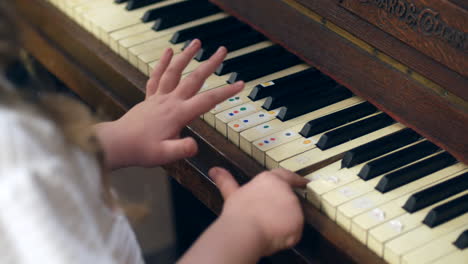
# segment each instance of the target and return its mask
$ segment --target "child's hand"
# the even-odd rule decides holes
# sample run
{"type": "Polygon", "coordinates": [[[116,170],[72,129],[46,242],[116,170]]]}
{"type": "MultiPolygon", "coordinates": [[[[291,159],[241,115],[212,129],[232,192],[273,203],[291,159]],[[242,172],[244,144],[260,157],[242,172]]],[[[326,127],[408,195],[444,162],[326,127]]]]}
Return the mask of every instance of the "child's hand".
{"type": "MultiPolygon", "coordinates": [[[[303,227],[303,214],[296,196],[293,192],[291,187],[305,187],[309,180],[284,169],[276,169],[269,171],[265,171],[257,176],[250,182],[244,186],[240,187],[230,173],[223,169],[219,168],[213,168],[209,173],[219,188],[225,200],[223,211],[220,218],[228,219],[227,222],[242,225],[239,229],[246,229],[253,230],[255,239],[259,239],[263,246],[260,253],[264,256],[270,255],[277,251],[291,247],[297,243],[300,239],[303,227]],[[249,225],[254,228],[245,227],[245,225],[249,225]]],[[[235,230],[236,226],[230,226],[235,230]]]]}
{"type": "Polygon", "coordinates": [[[197,152],[197,146],[195,140],[191,138],[180,139],[179,135],[183,127],[193,120],[211,109],[217,104],[230,97],[242,90],[243,86],[242,82],[198,94],[197,93],[207,79],[225,58],[227,52],[225,48],[221,48],[209,59],[187,77],[181,80],[182,73],[202,44],[198,40],[194,40],[182,53],[172,60],[173,54],[171,49],[166,50],[159,63],[152,74],[147,84],[146,91],[146,99],[134,107],[118,120],[113,122],[96,125],[98,136],[105,150],[109,167],[114,168],[136,165],[141,166],[154,166],[168,163],[180,159],[192,156],[197,152]]]}

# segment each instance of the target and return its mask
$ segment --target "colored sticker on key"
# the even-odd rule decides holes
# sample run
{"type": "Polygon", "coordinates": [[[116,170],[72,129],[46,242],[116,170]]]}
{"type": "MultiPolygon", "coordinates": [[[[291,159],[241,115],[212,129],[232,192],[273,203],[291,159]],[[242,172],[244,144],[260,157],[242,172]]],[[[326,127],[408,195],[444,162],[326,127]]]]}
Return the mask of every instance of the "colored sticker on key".
{"type": "Polygon", "coordinates": [[[265,82],[260,85],[263,87],[268,87],[276,84],[272,81],[267,81],[269,82],[265,82]]]}
{"type": "Polygon", "coordinates": [[[258,140],[254,142],[254,146],[255,145],[259,148],[264,151],[268,150],[278,145],[288,142],[294,138],[297,134],[296,132],[292,131],[286,131],[282,132],[276,133],[258,140]]]}
{"type": "Polygon", "coordinates": [[[264,112],[266,111],[260,111],[260,112],[250,115],[238,120],[233,124],[229,124],[235,131],[240,132],[241,130],[256,126],[257,125],[268,121],[276,117],[277,113],[276,111],[264,112]]]}
{"type": "Polygon", "coordinates": [[[227,102],[229,102],[231,104],[238,104],[243,102],[243,100],[238,96],[234,96],[236,97],[232,97],[228,99],[227,98],[227,102]]]}
{"type": "Polygon", "coordinates": [[[247,104],[237,107],[236,107],[226,112],[225,116],[227,120],[232,120],[236,118],[238,118],[238,116],[247,114],[256,108],[249,104],[247,104]]]}

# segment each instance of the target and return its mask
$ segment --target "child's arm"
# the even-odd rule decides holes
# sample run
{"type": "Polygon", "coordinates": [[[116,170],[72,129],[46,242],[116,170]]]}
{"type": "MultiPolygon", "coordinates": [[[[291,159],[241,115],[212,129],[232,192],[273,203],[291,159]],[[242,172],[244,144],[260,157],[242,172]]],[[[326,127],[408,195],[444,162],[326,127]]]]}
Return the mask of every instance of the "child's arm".
{"type": "Polygon", "coordinates": [[[242,90],[244,86],[242,82],[198,94],[197,93],[207,79],[211,75],[224,59],[227,52],[225,48],[220,48],[209,60],[205,62],[187,77],[181,80],[181,74],[200,48],[201,44],[199,40],[195,40],[179,55],[172,60],[173,54],[171,49],[166,50],[159,63],[149,79],[146,89],[146,99],[132,108],[122,117],[116,121],[97,124],[94,129],[104,149],[109,167],[113,169],[128,166],[154,166],[168,163],[176,160],[193,156],[197,151],[196,142],[191,138],[180,139],[179,135],[183,127],[202,114],[215,107],[219,103],[232,96],[242,90]]]}
{"type": "Polygon", "coordinates": [[[275,169],[269,172],[262,173],[256,177],[249,183],[242,187],[239,186],[230,173],[223,169],[215,168],[210,171],[210,175],[215,181],[225,200],[223,211],[220,216],[202,235],[181,259],[179,264],[198,263],[221,263],[225,264],[236,263],[256,263],[261,257],[270,255],[278,251],[292,246],[299,241],[302,232],[303,222],[303,215],[297,198],[290,187],[305,187],[308,180],[293,173],[282,169],[275,169]]]}

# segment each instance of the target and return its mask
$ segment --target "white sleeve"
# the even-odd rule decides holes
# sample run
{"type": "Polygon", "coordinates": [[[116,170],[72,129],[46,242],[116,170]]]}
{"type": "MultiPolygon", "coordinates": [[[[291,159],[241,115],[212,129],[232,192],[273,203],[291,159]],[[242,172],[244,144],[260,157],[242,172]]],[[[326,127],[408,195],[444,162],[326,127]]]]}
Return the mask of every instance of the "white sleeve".
{"type": "Polygon", "coordinates": [[[121,213],[110,211],[101,199],[99,169],[95,160],[78,150],[69,148],[56,128],[50,122],[25,115],[11,112],[0,108],[0,145],[3,149],[0,153],[0,263],[25,264],[33,263],[64,264],[98,263],[103,264],[134,264],[143,263],[138,245],[125,217],[121,213]]]}

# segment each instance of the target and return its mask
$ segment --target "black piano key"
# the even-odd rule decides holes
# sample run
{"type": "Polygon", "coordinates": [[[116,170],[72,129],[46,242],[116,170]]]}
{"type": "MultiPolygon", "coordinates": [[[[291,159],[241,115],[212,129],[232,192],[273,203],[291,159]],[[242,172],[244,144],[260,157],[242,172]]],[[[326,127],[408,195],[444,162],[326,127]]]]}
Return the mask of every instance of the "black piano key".
{"type": "Polygon", "coordinates": [[[468,230],[465,230],[456,240],[454,243],[454,245],[458,248],[463,250],[468,248],[468,230]]]}
{"type": "Polygon", "coordinates": [[[355,148],[345,153],[345,154],[342,160],[342,168],[350,168],[357,164],[359,164],[368,161],[384,154],[395,150],[411,143],[413,143],[422,138],[422,137],[415,132],[408,128],[381,138],[355,148]]]}
{"type": "Polygon", "coordinates": [[[180,25],[188,22],[218,13],[221,11],[217,6],[213,5],[208,5],[204,7],[200,6],[196,6],[195,8],[191,9],[189,8],[185,14],[176,13],[170,14],[164,14],[166,16],[155,19],[154,25],[153,25],[152,29],[156,31],[160,31],[166,29],[180,25]]]}
{"type": "Polygon", "coordinates": [[[114,0],[114,3],[120,4],[121,3],[127,2],[129,0],[114,0]]]}
{"type": "Polygon", "coordinates": [[[309,98],[301,96],[296,103],[286,105],[280,109],[277,118],[282,121],[286,121],[295,118],[299,116],[316,110],[324,107],[338,102],[344,100],[353,96],[351,92],[345,88],[338,88],[331,89],[336,91],[326,96],[322,96],[318,93],[313,100],[309,98]]]}
{"type": "Polygon", "coordinates": [[[203,47],[199,51],[194,58],[198,61],[204,61],[211,57],[217,50],[220,46],[224,46],[230,52],[244,48],[248,46],[253,45],[266,40],[266,37],[260,33],[251,29],[246,30],[241,27],[241,30],[228,32],[229,36],[222,36],[218,39],[212,39],[209,41],[204,41],[203,47]]]}
{"type": "MultiPolygon", "coordinates": [[[[199,52],[193,57],[199,61],[200,61],[201,55],[205,56],[207,53],[204,55],[200,54],[206,50],[205,46],[216,46],[216,51],[220,46],[224,46],[232,41],[236,41],[235,40],[240,37],[237,36],[240,35],[247,38],[251,36],[255,37],[256,35],[260,35],[260,33],[256,32],[246,25],[242,26],[233,30],[220,33],[216,35],[206,34],[204,36],[196,37],[202,39],[202,46],[199,52]]],[[[184,44],[182,50],[185,50],[191,42],[191,40],[187,40],[184,44]]],[[[255,40],[253,43],[256,44],[255,40]]],[[[251,39],[247,41],[252,41],[251,39]]]]}
{"type": "Polygon", "coordinates": [[[298,57],[291,53],[284,54],[286,55],[275,57],[270,60],[266,60],[261,64],[248,67],[242,69],[235,72],[231,74],[227,82],[231,84],[241,80],[245,82],[248,82],[259,78],[296,65],[302,62],[298,57]]]}
{"type": "Polygon", "coordinates": [[[332,131],[326,133],[321,136],[316,146],[322,150],[325,150],[341,144],[353,139],[360,137],[395,123],[393,119],[387,115],[383,113],[374,116],[345,126],[332,131]]]}
{"type": "Polygon", "coordinates": [[[288,75],[284,77],[270,81],[268,84],[260,84],[255,86],[252,90],[248,97],[253,101],[255,101],[287,91],[302,86],[306,86],[311,81],[315,79],[320,78],[324,75],[314,68],[309,68],[311,69],[304,70],[291,75],[288,75]]]}
{"type": "MultiPolygon", "coordinates": [[[[312,93],[316,93],[320,91],[324,91],[328,89],[332,89],[333,87],[313,85],[318,82],[322,77],[310,78],[308,82],[300,82],[292,84],[289,86],[281,85],[269,92],[270,96],[266,98],[266,99],[262,107],[267,110],[272,110],[280,107],[297,100],[299,94],[302,96],[308,96],[312,93]]],[[[332,84],[335,85],[335,83],[332,84]]]]}
{"type": "Polygon", "coordinates": [[[154,9],[149,10],[143,15],[142,21],[146,23],[148,22],[155,21],[153,28],[155,31],[161,30],[178,25],[197,19],[201,18],[220,12],[220,9],[212,4],[206,1],[185,1],[154,9]]]}
{"type": "Polygon", "coordinates": [[[423,223],[432,228],[449,221],[467,212],[468,212],[468,194],[465,195],[434,208],[429,212],[423,221],[423,223]]]}
{"type": "Polygon", "coordinates": [[[207,39],[213,36],[241,28],[247,26],[240,22],[234,17],[228,17],[222,19],[200,25],[181,30],[174,33],[170,41],[173,44],[177,44],[181,43],[185,41],[190,41],[196,38],[201,39],[207,39]]]}
{"type": "Polygon", "coordinates": [[[337,127],[366,116],[371,114],[377,112],[377,108],[376,108],[368,102],[364,102],[357,105],[352,106],[316,119],[307,122],[301,130],[300,134],[305,137],[310,137],[314,135],[318,134],[337,127]]]}
{"type": "Polygon", "coordinates": [[[411,195],[404,205],[403,208],[408,212],[412,213],[441,201],[449,197],[457,194],[463,191],[468,190],[468,172],[451,179],[445,181],[421,191],[411,195]]]}
{"type": "Polygon", "coordinates": [[[317,96],[326,96],[330,94],[335,92],[337,84],[333,80],[326,76],[322,76],[319,78],[313,79],[306,83],[295,86],[291,89],[286,89],[276,92],[266,99],[262,107],[267,110],[272,110],[280,107],[297,103],[300,98],[305,99],[309,98],[311,100],[317,96]]]}
{"type": "Polygon", "coordinates": [[[150,5],[156,3],[164,1],[165,0],[128,0],[128,2],[126,8],[128,10],[133,10],[150,5]]]}
{"type": "Polygon", "coordinates": [[[440,150],[440,148],[428,141],[425,141],[403,149],[398,151],[370,162],[365,165],[358,174],[359,177],[366,181],[374,178],[382,174],[398,168],[423,158],[440,150]]]}
{"type": "Polygon", "coordinates": [[[287,53],[281,46],[275,45],[265,48],[249,53],[227,60],[222,63],[216,70],[215,74],[222,75],[236,71],[247,65],[250,65],[255,63],[259,63],[267,58],[275,57],[287,53]]]}
{"type": "Polygon", "coordinates": [[[457,162],[455,158],[448,153],[445,152],[421,161],[409,166],[388,174],[382,177],[379,182],[375,188],[382,193],[385,193],[400,187],[408,183],[415,181],[424,177],[430,174],[454,164],[457,162]]]}

